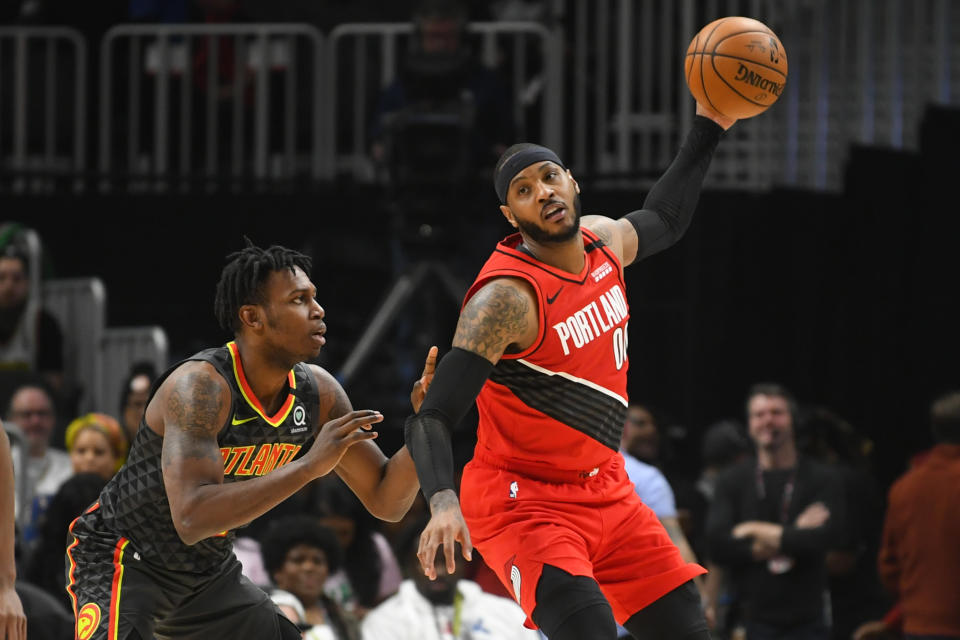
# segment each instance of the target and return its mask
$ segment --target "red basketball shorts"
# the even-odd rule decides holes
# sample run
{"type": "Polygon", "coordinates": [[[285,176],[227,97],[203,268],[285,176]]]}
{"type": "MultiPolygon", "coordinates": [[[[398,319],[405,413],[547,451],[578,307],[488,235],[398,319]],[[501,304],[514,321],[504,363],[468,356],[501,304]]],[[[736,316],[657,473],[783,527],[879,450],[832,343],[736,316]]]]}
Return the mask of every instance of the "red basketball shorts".
{"type": "Polygon", "coordinates": [[[536,606],[536,587],[544,565],[549,564],[573,574],[595,578],[612,608],[616,620],[621,624],[635,613],[675,588],[706,571],[698,565],[686,563],[652,510],[640,501],[623,467],[623,458],[616,454],[593,476],[578,481],[561,483],[539,480],[474,459],[464,469],[461,486],[462,510],[474,544],[486,562],[527,614],[526,627],[537,628],[530,617],[536,606]]]}

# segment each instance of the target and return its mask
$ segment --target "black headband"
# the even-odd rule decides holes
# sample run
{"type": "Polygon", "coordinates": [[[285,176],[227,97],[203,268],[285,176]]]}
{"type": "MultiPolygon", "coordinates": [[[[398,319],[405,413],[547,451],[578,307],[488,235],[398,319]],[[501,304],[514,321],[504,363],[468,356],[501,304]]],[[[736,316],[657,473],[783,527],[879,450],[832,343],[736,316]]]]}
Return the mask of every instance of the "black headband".
{"type": "Polygon", "coordinates": [[[518,173],[535,162],[542,161],[551,161],[563,168],[565,168],[557,155],[551,149],[538,145],[530,145],[513,154],[499,167],[494,176],[494,184],[496,192],[502,203],[506,204],[507,193],[510,182],[518,173]]]}

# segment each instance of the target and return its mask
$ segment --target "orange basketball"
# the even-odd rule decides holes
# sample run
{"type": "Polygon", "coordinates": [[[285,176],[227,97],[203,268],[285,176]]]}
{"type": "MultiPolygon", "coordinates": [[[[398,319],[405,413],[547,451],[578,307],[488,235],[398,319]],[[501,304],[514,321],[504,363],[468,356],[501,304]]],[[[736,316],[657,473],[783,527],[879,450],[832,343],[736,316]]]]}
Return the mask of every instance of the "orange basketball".
{"type": "Polygon", "coordinates": [[[687,85],[696,100],[727,117],[741,119],[758,115],[771,106],[782,95],[787,77],[787,57],[783,46],[776,34],[762,22],[748,17],[728,16],[714,21],[702,28],[691,41],[686,52],[684,67],[687,85]]]}

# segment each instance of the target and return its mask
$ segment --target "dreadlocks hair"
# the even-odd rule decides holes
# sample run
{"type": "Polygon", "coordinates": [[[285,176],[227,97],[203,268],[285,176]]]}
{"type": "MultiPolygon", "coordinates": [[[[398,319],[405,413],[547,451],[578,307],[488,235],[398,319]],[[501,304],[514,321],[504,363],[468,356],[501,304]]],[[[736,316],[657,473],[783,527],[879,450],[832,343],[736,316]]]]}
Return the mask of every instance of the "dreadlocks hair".
{"type": "Polygon", "coordinates": [[[270,273],[284,269],[294,270],[297,266],[309,276],[312,265],[312,259],[297,251],[276,245],[263,249],[255,245],[245,236],[246,247],[227,256],[227,264],[223,269],[217,286],[213,310],[222,329],[235,334],[239,331],[241,324],[238,313],[241,306],[252,304],[262,304],[264,300],[263,286],[270,273]]]}

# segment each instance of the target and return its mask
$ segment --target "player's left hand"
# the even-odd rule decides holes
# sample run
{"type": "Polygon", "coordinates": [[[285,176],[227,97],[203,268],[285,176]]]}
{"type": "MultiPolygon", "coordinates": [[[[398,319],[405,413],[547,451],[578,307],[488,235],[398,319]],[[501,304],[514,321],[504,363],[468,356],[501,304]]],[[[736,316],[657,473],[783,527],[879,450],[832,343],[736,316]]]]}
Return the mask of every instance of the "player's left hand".
{"type": "Polygon", "coordinates": [[[710,107],[699,102],[696,103],[696,114],[711,119],[725,130],[729,129],[736,121],[735,119],[724,116],[710,108],[710,107]]]}
{"type": "Polygon", "coordinates": [[[447,489],[436,492],[430,499],[431,518],[420,537],[417,555],[425,575],[433,581],[437,576],[435,562],[438,548],[442,546],[448,574],[452,574],[456,571],[455,543],[460,542],[463,556],[469,562],[472,557],[472,542],[455,493],[451,490],[447,489]]]}
{"type": "Polygon", "coordinates": [[[13,586],[0,589],[0,640],[27,640],[27,621],[19,598],[13,586]]]}
{"type": "Polygon", "coordinates": [[[415,413],[418,412],[429,387],[435,372],[438,350],[437,346],[432,346],[428,351],[423,371],[420,378],[415,382],[410,395],[410,399],[415,413]]]}

